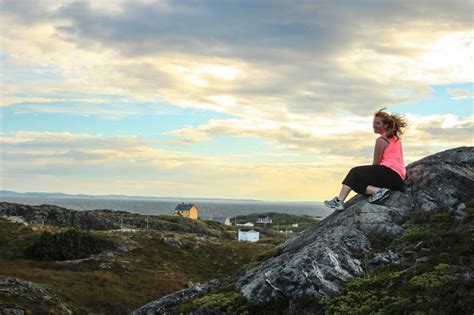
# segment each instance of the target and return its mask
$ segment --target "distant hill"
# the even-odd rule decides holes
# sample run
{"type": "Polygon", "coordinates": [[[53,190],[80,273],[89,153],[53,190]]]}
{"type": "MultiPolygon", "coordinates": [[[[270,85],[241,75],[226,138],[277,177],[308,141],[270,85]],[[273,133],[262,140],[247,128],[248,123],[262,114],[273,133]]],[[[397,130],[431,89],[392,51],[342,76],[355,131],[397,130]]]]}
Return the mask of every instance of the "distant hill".
{"type": "Polygon", "coordinates": [[[69,194],[57,192],[58,193],[32,192],[17,192],[5,190],[0,190],[0,197],[35,197],[58,198],[82,198],[105,199],[129,199],[152,200],[172,200],[195,201],[195,202],[202,201],[228,201],[251,202],[262,202],[264,201],[253,199],[240,199],[218,198],[206,198],[198,197],[200,198],[184,197],[161,197],[139,196],[119,195],[115,194],[101,195],[73,194],[69,194]]]}

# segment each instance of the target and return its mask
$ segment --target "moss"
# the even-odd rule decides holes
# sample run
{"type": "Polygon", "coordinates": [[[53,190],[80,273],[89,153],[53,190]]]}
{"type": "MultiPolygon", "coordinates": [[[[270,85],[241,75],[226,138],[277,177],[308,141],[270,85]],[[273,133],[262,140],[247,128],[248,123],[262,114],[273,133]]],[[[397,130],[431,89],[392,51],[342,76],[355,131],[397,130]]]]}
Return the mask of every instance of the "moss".
{"type": "Polygon", "coordinates": [[[196,299],[191,302],[184,305],[179,309],[178,313],[184,314],[192,310],[211,311],[217,312],[216,311],[224,312],[228,314],[249,314],[248,307],[248,303],[244,296],[239,292],[231,292],[227,293],[219,293],[209,294],[202,297],[196,299]]]}
{"type": "Polygon", "coordinates": [[[322,303],[327,314],[466,314],[474,312],[473,297],[473,281],[464,279],[462,275],[472,271],[471,265],[474,254],[472,245],[473,233],[472,227],[456,220],[454,212],[442,212],[431,214],[421,211],[415,211],[404,222],[405,232],[391,242],[378,240],[376,236],[369,238],[378,248],[383,250],[390,248],[401,254],[404,258],[404,265],[394,265],[368,268],[364,277],[354,278],[348,282],[344,291],[339,297],[323,299],[322,303]],[[416,258],[426,257],[422,262],[417,262],[416,258]]]}
{"type": "Polygon", "coordinates": [[[382,273],[374,277],[354,278],[348,283],[344,292],[339,297],[323,300],[322,303],[325,307],[327,314],[456,314],[463,314],[473,310],[472,299],[472,292],[469,294],[471,284],[465,282],[460,276],[460,269],[454,265],[439,264],[432,271],[419,274],[403,272],[392,272],[382,273]]]}

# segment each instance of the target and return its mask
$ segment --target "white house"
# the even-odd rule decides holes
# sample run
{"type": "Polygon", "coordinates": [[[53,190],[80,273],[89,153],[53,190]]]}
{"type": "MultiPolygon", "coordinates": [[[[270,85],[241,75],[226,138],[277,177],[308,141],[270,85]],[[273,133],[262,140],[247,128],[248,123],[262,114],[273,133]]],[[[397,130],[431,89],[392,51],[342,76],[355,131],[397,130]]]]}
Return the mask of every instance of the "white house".
{"type": "Polygon", "coordinates": [[[253,229],[254,225],[254,224],[250,222],[248,222],[244,224],[236,224],[236,226],[248,227],[252,227],[253,229]]]}
{"type": "Polygon", "coordinates": [[[259,224],[272,224],[272,220],[271,217],[267,216],[265,217],[261,217],[257,218],[257,219],[256,223],[259,224]]]}
{"type": "Polygon", "coordinates": [[[259,232],[254,230],[247,231],[243,231],[239,230],[238,233],[238,241],[244,241],[253,242],[257,242],[259,239],[259,232]]]}
{"type": "Polygon", "coordinates": [[[232,225],[231,221],[229,217],[215,216],[217,217],[213,217],[212,220],[226,225],[227,226],[232,226],[232,225]]]}

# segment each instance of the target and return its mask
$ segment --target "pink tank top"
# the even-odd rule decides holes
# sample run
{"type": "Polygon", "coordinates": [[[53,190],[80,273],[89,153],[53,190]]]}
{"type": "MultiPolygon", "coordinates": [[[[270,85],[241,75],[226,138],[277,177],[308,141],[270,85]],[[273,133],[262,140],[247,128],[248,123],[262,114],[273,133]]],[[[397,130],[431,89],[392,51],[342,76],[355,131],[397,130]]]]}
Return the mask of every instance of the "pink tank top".
{"type": "Polygon", "coordinates": [[[384,151],[382,157],[380,164],[385,166],[393,170],[398,173],[403,180],[405,179],[406,175],[406,171],[404,162],[403,157],[402,144],[400,140],[395,137],[391,137],[393,138],[388,138],[389,144],[384,151]]]}

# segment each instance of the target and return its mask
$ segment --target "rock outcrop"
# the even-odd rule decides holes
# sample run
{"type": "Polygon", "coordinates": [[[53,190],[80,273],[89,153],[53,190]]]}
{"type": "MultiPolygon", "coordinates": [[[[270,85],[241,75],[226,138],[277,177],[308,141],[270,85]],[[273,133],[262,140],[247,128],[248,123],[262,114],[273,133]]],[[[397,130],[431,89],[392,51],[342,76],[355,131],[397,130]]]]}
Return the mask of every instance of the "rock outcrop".
{"type": "Polygon", "coordinates": [[[64,227],[73,227],[90,230],[118,230],[122,228],[127,229],[144,229],[164,231],[169,231],[200,234],[210,236],[218,236],[218,231],[213,231],[216,225],[211,228],[204,222],[175,216],[153,215],[143,215],[124,211],[102,210],[94,210],[82,211],[64,208],[52,205],[46,205],[34,206],[4,202],[0,202],[0,216],[9,220],[25,224],[46,225],[50,225],[64,227]]]}
{"type": "Polygon", "coordinates": [[[474,169],[473,160],[474,158],[473,147],[464,147],[445,151],[422,159],[409,165],[407,183],[415,208],[420,208],[426,211],[434,211],[455,209],[456,210],[465,208],[464,204],[473,201],[474,197],[473,189],[474,169]]]}
{"type": "Polygon", "coordinates": [[[463,204],[474,200],[474,147],[463,147],[442,152],[425,158],[407,166],[407,178],[405,191],[393,193],[387,201],[379,205],[369,204],[365,196],[356,196],[346,204],[346,209],[341,212],[335,212],[325,219],[316,227],[307,231],[298,237],[291,239],[282,245],[282,251],[280,255],[266,261],[258,267],[249,270],[238,280],[237,285],[248,300],[255,302],[262,302],[285,296],[297,298],[307,295],[322,297],[338,294],[347,280],[352,277],[363,274],[362,262],[353,255],[367,251],[372,247],[368,236],[389,238],[399,235],[404,229],[396,223],[413,210],[419,208],[428,211],[462,208],[463,204]]]}
{"type": "MultiPolygon", "coordinates": [[[[404,232],[399,222],[414,210],[419,209],[426,211],[463,211],[465,204],[474,202],[474,147],[461,147],[432,155],[407,166],[407,178],[405,191],[395,192],[382,204],[369,204],[365,196],[356,196],[347,203],[345,211],[335,212],[326,218],[317,226],[304,232],[282,244],[278,255],[265,261],[257,267],[247,270],[236,282],[237,287],[250,302],[261,303],[280,298],[298,299],[305,296],[322,297],[331,296],[339,294],[347,280],[364,273],[363,262],[357,258],[372,249],[371,239],[394,238],[404,232]]],[[[376,254],[371,264],[399,263],[397,253],[389,252],[376,254]]],[[[158,300],[140,309],[140,314],[158,314],[152,305],[162,305],[158,300]]],[[[159,312],[167,312],[162,308],[159,312]]]]}
{"type": "Polygon", "coordinates": [[[30,224],[41,224],[68,227],[77,227],[83,229],[102,230],[120,229],[120,224],[98,214],[93,211],[78,211],[51,205],[32,206],[5,202],[0,202],[0,215],[7,217],[20,217],[26,222],[30,224]]]}
{"type": "Polygon", "coordinates": [[[221,285],[221,281],[219,279],[215,279],[203,284],[199,284],[187,289],[182,290],[165,296],[155,301],[149,303],[134,311],[131,315],[163,314],[169,313],[170,309],[173,309],[182,302],[214,291],[221,285]]]}
{"type": "MultiPolygon", "coordinates": [[[[21,297],[26,300],[32,305],[34,305],[38,313],[59,314],[72,314],[72,311],[67,308],[58,296],[57,296],[48,289],[38,284],[31,282],[22,280],[14,277],[0,276],[0,290],[1,296],[7,299],[17,297],[21,297]]],[[[14,304],[3,303],[0,299],[0,314],[14,314],[16,315],[29,314],[28,310],[14,304]]]]}

